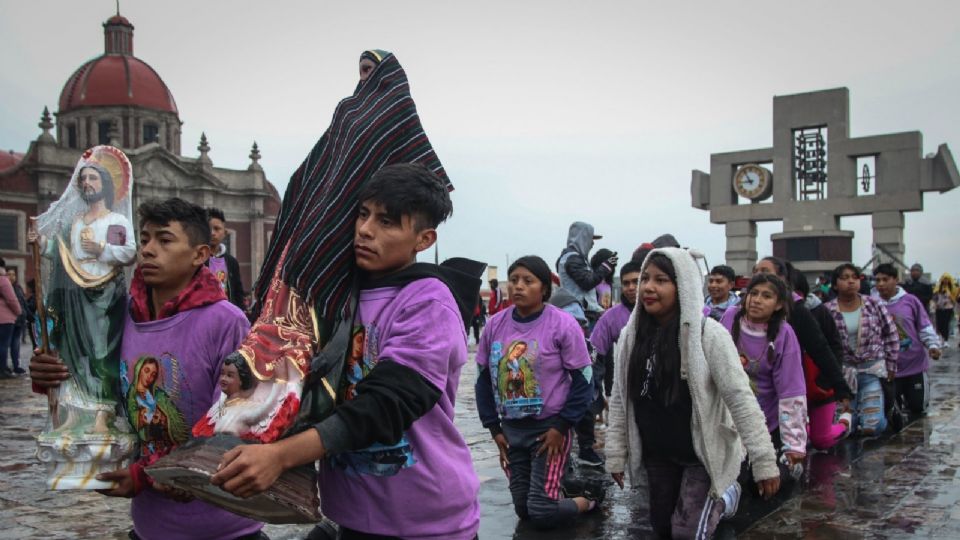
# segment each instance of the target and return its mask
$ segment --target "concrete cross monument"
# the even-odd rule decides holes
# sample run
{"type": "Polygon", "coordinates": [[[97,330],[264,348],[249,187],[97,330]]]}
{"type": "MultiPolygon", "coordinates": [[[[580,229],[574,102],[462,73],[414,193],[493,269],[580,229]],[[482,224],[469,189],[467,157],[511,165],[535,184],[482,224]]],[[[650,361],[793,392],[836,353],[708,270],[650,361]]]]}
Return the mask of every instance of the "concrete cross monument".
{"type": "Polygon", "coordinates": [[[946,192],[960,185],[960,176],[947,144],[940,144],[935,155],[922,156],[922,134],[918,131],[851,138],[849,126],[849,91],[845,87],[814,92],[773,97],[773,147],[711,154],[710,173],[692,170],[691,195],[693,207],[709,211],[711,223],[726,224],[726,263],[741,275],[749,275],[758,257],[756,247],[757,221],[783,221],[783,232],[771,236],[774,255],[790,260],[810,278],[851,260],[853,232],[839,229],[841,216],[871,215],[872,219],[874,256],[880,261],[904,265],[903,212],[923,210],[923,192],[946,192]]]}

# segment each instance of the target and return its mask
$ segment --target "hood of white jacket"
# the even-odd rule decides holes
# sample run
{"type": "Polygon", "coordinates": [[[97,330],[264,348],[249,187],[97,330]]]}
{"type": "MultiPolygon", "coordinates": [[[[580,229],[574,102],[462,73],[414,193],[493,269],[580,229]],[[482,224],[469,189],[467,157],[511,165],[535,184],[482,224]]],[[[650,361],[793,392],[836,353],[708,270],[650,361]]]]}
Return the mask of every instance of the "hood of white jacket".
{"type": "MultiPolygon", "coordinates": [[[[696,258],[702,258],[702,254],[695,250],[671,247],[654,249],[647,256],[642,265],[641,272],[645,271],[652,256],[659,253],[669,258],[673,264],[676,274],[680,313],[681,378],[687,379],[687,353],[693,345],[700,347],[702,335],[702,327],[701,323],[703,304],[702,294],[703,286],[703,277],[696,262],[696,258]]],[[[642,309],[642,302],[638,300],[624,331],[636,335],[638,322],[637,317],[638,310],[642,309]]]]}
{"type": "Polygon", "coordinates": [[[897,286],[897,290],[895,294],[889,299],[884,299],[875,288],[871,291],[871,295],[879,300],[886,305],[892,305],[898,302],[908,294],[901,286],[897,286]]]}

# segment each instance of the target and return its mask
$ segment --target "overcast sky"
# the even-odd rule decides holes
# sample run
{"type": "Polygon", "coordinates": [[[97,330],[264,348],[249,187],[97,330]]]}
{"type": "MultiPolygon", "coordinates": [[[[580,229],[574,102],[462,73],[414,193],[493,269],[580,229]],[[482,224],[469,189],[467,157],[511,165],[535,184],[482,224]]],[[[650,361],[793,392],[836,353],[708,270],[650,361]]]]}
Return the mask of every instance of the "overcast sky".
{"type": "MultiPolygon", "coordinates": [[[[356,86],[358,56],[366,48],[393,50],[407,72],[424,127],[455,186],[453,218],[440,229],[440,257],[467,256],[501,266],[520,255],[538,254],[552,264],[564,244],[568,225],[573,220],[590,221],[605,238],[596,244],[628,255],[639,243],[669,231],[684,244],[703,249],[712,265],[724,260],[724,227],[689,205],[691,169],[709,170],[710,153],[772,146],[772,96],[844,86],[851,90],[851,136],[919,130],[924,134],[924,154],[947,142],[960,157],[960,2],[881,1],[593,2],[525,1],[450,2],[172,1],[121,1],[121,13],[135,25],[135,54],[156,69],[172,91],[181,113],[184,155],[194,156],[201,131],[207,132],[215,165],[245,169],[252,141],[260,144],[265,172],[282,194],[290,175],[328,125],[334,106],[356,86]]],[[[44,105],[55,111],[61,87],[78,66],[103,52],[102,23],[115,12],[114,1],[0,0],[0,50],[5,52],[0,78],[0,150],[26,151],[44,105]]],[[[906,214],[906,262],[921,261],[931,273],[960,272],[957,208],[960,189],[947,194],[925,194],[925,212],[906,214]]],[[[845,219],[842,226],[854,231],[854,262],[861,264],[870,258],[870,217],[845,219]]],[[[759,225],[759,256],[771,254],[769,235],[782,230],[779,222],[759,225]]]]}

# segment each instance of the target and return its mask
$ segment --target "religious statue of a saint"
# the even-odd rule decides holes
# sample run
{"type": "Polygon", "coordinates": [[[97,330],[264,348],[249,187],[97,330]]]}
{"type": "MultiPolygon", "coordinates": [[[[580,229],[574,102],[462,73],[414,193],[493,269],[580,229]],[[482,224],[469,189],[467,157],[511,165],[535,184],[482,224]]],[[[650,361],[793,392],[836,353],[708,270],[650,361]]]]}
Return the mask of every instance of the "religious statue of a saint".
{"type": "MultiPolygon", "coordinates": [[[[43,272],[44,318],[49,320],[49,348],[57,353],[71,373],[51,402],[51,416],[48,428],[39,438],[41,460],[59,462],[58,458],[49,454],[51,444],[95,444],[92,450],[107,459],[123,458],[131,439],[129,427],[123,417],[118,422],[120,349],[127,291],[123,269],[134,262],[137,249],[131,221],[131,165],[121,150],[108,146],[96,146],[83,154],[63,195],[38,217],[28,239],[38,244],[46,267],[43,272]]],[[[85,485],[75,485],[76,471],[83,468],[71,461],[83,461],[84,448],[72,448],[75,456],[67,456],[72,474],[62,471],[49,480],[52,488],[102,488],[95,480],[85,485]]],[[[104,470],[114,470],[116,466],[104,464],[104,470]]]]}

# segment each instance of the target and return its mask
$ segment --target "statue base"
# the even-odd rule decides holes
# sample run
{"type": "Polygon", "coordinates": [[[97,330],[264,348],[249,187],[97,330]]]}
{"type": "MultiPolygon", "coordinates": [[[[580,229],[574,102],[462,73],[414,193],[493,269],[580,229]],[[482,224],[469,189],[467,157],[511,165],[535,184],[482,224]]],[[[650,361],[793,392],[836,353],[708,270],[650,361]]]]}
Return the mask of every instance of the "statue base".
{"type": "Polygon", "coordinates": [[[38,448],[37,457],[47,468],[47,488],[53,490],[84,490],[107,489],[114,487],[114,483],[96,480],[96,475],[125,467],[136,446],[136,436],[128,433],[80,434],[69,432],[50,432],[39,435],[37,439],[38,448]]]}
{"type": "Polygon", "coordinates": [[[210,483],[210,478],[217,472],[217,468],[224,453],[235,446],[247,443],[234,436],[219,434],[212,437],[192,439],[144,470],[156,481],[188,492],[197,498],[242,516],[271,524],[316,523],[323,519],[319,509],[319,498],[316,481],[316,473],[313,467],[302,467],[284,472],[268,490],[258,495],[244,499],[235,496],[210,483]]]}

